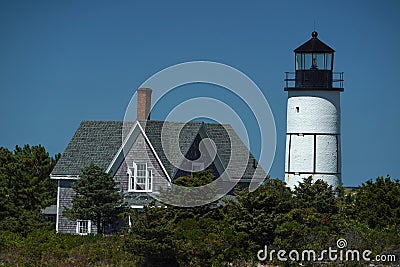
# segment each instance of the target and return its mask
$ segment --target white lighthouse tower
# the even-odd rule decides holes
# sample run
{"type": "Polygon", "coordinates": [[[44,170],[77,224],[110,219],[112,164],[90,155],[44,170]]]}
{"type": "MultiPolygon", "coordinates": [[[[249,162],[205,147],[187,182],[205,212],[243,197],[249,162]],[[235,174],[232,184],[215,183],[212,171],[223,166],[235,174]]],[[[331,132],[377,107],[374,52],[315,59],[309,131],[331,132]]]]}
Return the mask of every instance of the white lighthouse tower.
{"type": "Polygon", "coordinates": [[[286,72],[286,89],[288,93],[285,171],[285,181],[291,189],[310,175],[314,180],[321,179],[336,188],[341,182],[341,164],[340,125],[340,94],[343,90],[343,73],[333,73],[334,50],[318,39],[318,33],[314,31],[310,40],[294,50],[295,54],[295,73],[286,72]]]}

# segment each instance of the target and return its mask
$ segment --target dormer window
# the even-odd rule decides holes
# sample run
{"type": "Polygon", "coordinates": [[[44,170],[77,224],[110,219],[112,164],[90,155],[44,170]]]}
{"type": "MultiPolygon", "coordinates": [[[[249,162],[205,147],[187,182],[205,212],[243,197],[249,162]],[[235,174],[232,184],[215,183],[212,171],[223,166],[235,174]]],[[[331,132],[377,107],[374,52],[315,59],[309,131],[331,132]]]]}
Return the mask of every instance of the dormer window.
{"type": "Polygon", "coordinates": [[[148,169],[147,163],[133,163],[131,167],[129,167],[127,173],[129,177],[128,187],[128,191],[141,192],[152,192],[153,176],[153,169],[149,168],[148,169]]]}

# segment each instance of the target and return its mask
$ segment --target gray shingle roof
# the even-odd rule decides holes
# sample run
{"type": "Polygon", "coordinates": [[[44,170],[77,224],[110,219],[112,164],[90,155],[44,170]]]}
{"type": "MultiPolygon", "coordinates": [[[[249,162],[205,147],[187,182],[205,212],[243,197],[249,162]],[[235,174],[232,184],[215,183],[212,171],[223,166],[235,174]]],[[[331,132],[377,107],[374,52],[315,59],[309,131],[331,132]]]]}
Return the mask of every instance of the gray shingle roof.
{"type": "MultiPolygon", "coordinates": [[[[243,158],[248,157],[247,164],[244,174],[242,174],[243,171],[239,169],[231,169],[229,173],[232,177],[230,178],[238,179],[240,178],[251,179],[253,175],[255,170],[253,167],[257,163],[255,159],[248,149],[234,130],[230,125],[210,124],[206,124],[207,134],[215,143],[217,147],[218,154],[222,162],[223,166],[227,167],[229,162],[231,159],[231,153],[234,153],[239,156],[243,158]],[[232,152],[231,142],[235,145],[232,152]]],[[[261,174],[265,179],[266,173],[261,174]]]]}
{"type": "Polygon", "coordinates": [[[102,168],[106,169],[116,154],[122,143],[122,135],[123,121],[83,121],[78,128],[52,172],[52,175],[79,175],[82,168],[92,163],[97,165],[102,168]]]}
{"type": "MultiPolygon", "coordinates": [[[[174,147],[173,144],[173,139],[179,134],[179,144],[180,152],[184,155],[187,153],[202,125],[202,122],[194,122],[186,123],[180,122],[158,121],[141,121],[140,123],[143,128],[153,147],[159,157],[170,177],[173,177],[176,172],[174,165],[169,162],[165,153],[161,139],[161,128],[165,133],[164,146],[174,147]]],[[[179,152],[172,149],[166,151],[174,151],[169,156],[170,158],[179,159],[179,152]]]]}
{"type": "MultiPolygon", "coordinates": [[[[126,134],[134,123],[124,123],[121,121],[83,121],[74,135],[52,172],[52,175],[79,175],[82,168],[93,163],[104,169],[108,167],[121,146],[122,142],[122,133],[126,134]]],[[[234,131],[230,125],[223,125],[210,123],[192,122],[186,123],[180,122],[150,121],[141,121],[140,123],[153,147],[171,178],[175,175],[176,169],[167,159],[161,141],[161,128],[165,133],[167,146],[174,136],[179,135],[179,146],[182,154],[186,155],[200,129],[204,129],[208,137],[214,141],[217,147],[218,154],[222,162],[223,166],[226,166],[231,156],[231,147],[229,135],[233,138],[232,142],[238,145],[239,150],[234,153],[242,153],[247,156],[248,150],[234,131]]],[[[248,160],[248,164],[243,178],[250,178],[254,172],[253,164],[254,159],[250,152],[248,160]]],[[[171,157],[177,157],[179,153],[168,155],[171,157]]],[[[240,177],[231,177],[234,178],[242,178],[240,177]]]]}

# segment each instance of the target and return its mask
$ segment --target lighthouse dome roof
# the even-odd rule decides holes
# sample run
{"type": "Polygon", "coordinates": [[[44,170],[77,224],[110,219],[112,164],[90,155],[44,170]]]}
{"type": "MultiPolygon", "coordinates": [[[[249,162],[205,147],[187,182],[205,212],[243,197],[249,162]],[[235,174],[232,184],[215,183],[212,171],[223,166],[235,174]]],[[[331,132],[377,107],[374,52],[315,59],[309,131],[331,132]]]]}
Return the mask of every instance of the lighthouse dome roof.
{"type": "Polygon", "coordinates": [[[294,52],[299,53],[310,53],[314,52],[319,53],[331,53],[335,52],[333,49],[320,40],[318,38],[318,34],[315,30],[313,33],[312,31],[312,38],[308,41],[300,46],[294,50],[294,52]]]}

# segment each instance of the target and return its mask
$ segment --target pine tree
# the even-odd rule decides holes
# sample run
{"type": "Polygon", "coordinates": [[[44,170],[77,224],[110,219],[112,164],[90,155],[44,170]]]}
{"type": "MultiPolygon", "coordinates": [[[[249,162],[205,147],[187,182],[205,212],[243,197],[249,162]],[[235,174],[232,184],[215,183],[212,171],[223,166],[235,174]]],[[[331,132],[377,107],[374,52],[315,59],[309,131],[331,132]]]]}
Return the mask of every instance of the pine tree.
{"type": "Polygon", "coordinates": [[[354,209],[348,209],[359,222],[365,223],[370,227],[376,229],[381,229],[394,227],[395,228],[400,225],[400,180],[396,179],[391,179],[388,175],[386,178],[382,177],[378,177],[375,181],[369,180],[365,183],[363,183],[353,196],[355,207],[354,209]]]}
{"type": "Polygon", "coordinates": [[[90,220],[94,222],[97,228],[97,232],[100,234],[104,233],[105,227],[116,219],[121,212],[123,197],[120,193],[117,187],[117,183],[110,175],[94,164],[90,164],[90,165],[82,169],[82,173],[79,180],[73,183],[72,187],[76,193],[73,197],[72,202],[72,207],[63,212],[66,216],[72,219],[81,219],[90,220]]]}
{"type": "Polygon", "coordinates": [[[36,146],[25,145],[24,147],[15,146],[14,152],[0,146],[0,229],[26,234],[31,229],[35,229],[44,224],[44,218],[40,211],[47,206],[56,203],[57,187],[56,181],[50,179],[49,176],[52,170],[60,156],[58,153],[54,158],[49,156],[44,147],[40,145],[36,146]]]}

